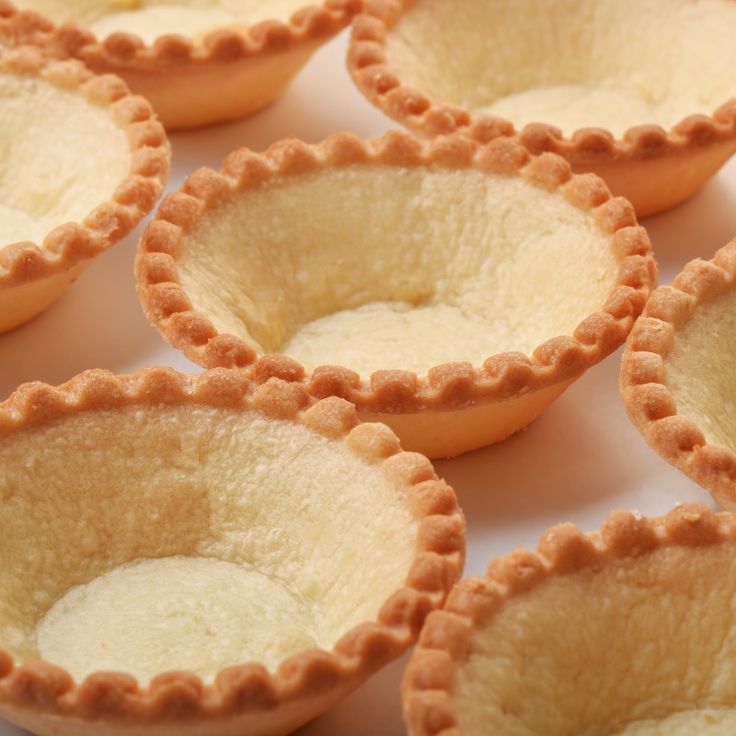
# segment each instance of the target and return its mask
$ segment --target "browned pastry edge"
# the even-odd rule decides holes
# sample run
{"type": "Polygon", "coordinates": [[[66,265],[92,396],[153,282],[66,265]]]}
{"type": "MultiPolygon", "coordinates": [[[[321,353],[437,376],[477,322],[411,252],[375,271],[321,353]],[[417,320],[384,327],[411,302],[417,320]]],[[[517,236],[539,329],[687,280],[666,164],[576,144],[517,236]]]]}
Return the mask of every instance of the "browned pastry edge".
{"type": "Polygon", "coordinates": [[[131,167],[126,177],[116,188],[111,199],[100,204],[80,223],[68,223],[60,225],[47,234],[41,246],[30,242],[22,242],[6,245],[0,244],[0,288],[11,287],[46,278],[66,271],[92,258],[129,233],[154,206],[161,196],[169,170],[171,153],[164,130],[145,99],[131,94],[123,81],[113,75],[95,75],[77,61],[49,61],[40,49],[30,47],[4,50],[0,56],[0,73],[40,78],[62,89],[77,92],[93,105],[106,110],[114,121],[126,132],[131,152],[131,167]]]}
{"type": "Polygon", "coordinates": [[[204,167],[190,176],[180,191],[166,197],[140,242],[136,266],[138,291],[145,313],[170,343],[202,367],[248,367],[261,380],[269,376],[306,383],[311,394],[321,397],[335,395],[345,398],[366,412],[402,413],[428,409],[454,409],[484,401],[502,401],[576,377],[622,344],[642,309],[657,276],[648,235],[638,224],[632,208],[625,199],[612,197],[602,180],[591,174],[572,176],[569,164],[551,153],[533,157],[515,140],[501,137],[483,146],[459,135],[423,142],[406,133],[395,131],[368,143],[349,133],[339,133],[314,146],[292,138],[276,144],[260,155],[243,148],[228,156],[220,173],[204,167]],[[208,318],[195,310],[180,282],[176,264],[187,232],[196,226],[206,210],[258,186],[269,179],[346,166],[378,163],[391,166],[472,169],[503,175],[520,176],[535,185],[553,191],[559,189],[570,203],[591,215],[603,231],[610,234],[620,265],[617,283],[602,310],[585,318],[571,336],[553,337],[537,347],[531,358],[519,353],[502,353],[489,358],[480,369],[468,363],[449,363],[432,368],[425,379],[403,370],[376,371],[367,382],[348,367],[320,366],[308,378],[301,363],[282,355],[258,355],[246,342],[230,334],[220,334],[208,318]]]}
{"type": "Polygon", "coordinates": [[[511,598],[538,587],[554,577],[570,575],[587,570],[598,570],[624,559],[641,558],[657,550],[670,547],[700,548],[718,544],[736,542],[736,518],[731,514],[717,514],[706,507],[697,505],[681,505],[662,517],[648,519],[631,512],[621,511],[613,512],[604,523],[600,532],[585,535],[569,522],[553,527],[542,536],[536,552],[520,550],[491,562],[484,578],[463,578],[453,589],[443,610],[434,612],[428,617],[406,671],[402,685],[404,714],[410,736],[460,736],[454,693],[456,665],[466,657],[474,630],[491,624],[493,618],[511,598]]]}
{"type": "Polygon", "coordinates": [[[57,26],[35,11],[19,11],[10,0],[0,0],[0,35],[15,44],[33,44],[41,46],[51,55],[61,58],[77,58],[96,68],[111,66],[147,69],[178,66],[189,63],[204,64],[215,62],[232,62],[268,53],[279,52],[299,44],[328,38],[346,26],[355,13],[361,9],[362,0],[328,0],[315,4],[308,4],[293,14],[288,22],[265,20],[243,30],[225,27],[207,34],[199,41],[175,34],[161,36],[151,45],[147,45],[136,34],[121,32],[114,33],[100,40],[91,32],[73,24],[57,26]]]}
{"type": "Polygon", "coordinates": [[[668,131],[657,125],[648,124],[632,127],[619,139],[604,128],[580,128],[568,138],[556,127],[543,123],[530,123],[518,132],[511,122],[499,116],[475,115],[461,106],[433,101],[426,94],[403,83],[400,70],[388,66],[385,51],[386,37],[403,12],[415,0],[365,0],[362,14],[355,17],[348,55],[348,68],[356,84],[371,102],[392,118],[416,132],[429,136],[444,135],[459,131],[480,142],[486,142],[500,136],[517,136],[532,153],[552,152],[563,156],[574,165],[589,166],[611,161],[644,160],[682,153],[691,149],[699,149],[720,142],[736,139],[736,99],[728,100],[711,115],[696,114],[688,116],[668,131]]]}
{"type": "Polygon", "coordinates": [[[621,375],[621,391],[629,417],[655,451],[710,492],[720,504],[728,508],[736,507],[736,454],[731,448],[709,443],[695,421],[678,413],[675,398],[667,382],[665,362],[672,348],[676,331],[689,321],[699,306],[733,289],[736,284],[736,239],[718,251],[711,261],[695,260],[687,264],[671,286],[664,286],[655,290],[631,333],[623,357],[621,375]]]}
{"type": "Polygon", "coordinates": [[[342,636],[331,651],[313,649],[288,658],[272,674],[256,662],[221,670],[212,685],[204,685],[198,677],[186,672],[161,674],[143,689],[131,675],[96,672],[77,684],[65,670],[42,661],[16,665],[8,654],[0,649],[0,703],[23,709],[85,720],[153,722],[163,719],[193,721],[269,711],[320,695],[351,681],[364,678],[395,657],[414,641],[428,612],[440,606],[461,573],[464,560],[465,524],[453,490],[437,477],[430,462],[419,454],[402,452],[397,437],[384,425],[358,423],[354,406],[336,397],[316,401],[301,385],[270,378],[262,382],[246,376],[245,372],[219,369],[188,377],[168,368],[152,368],[130,376],[118,377],[102,369],[84,372],[58,388],[38,382],[22,385],[0,408],[0,439],[83,412],[145,406],[203,406],[255,411],[271,418],[301,422],[319,435],[346,442],[352,451],[371,464],[379,465],[402,493],[419,525],[416,556],[404,586],[387,599],[374,622],[363,623],[342,636]]]}

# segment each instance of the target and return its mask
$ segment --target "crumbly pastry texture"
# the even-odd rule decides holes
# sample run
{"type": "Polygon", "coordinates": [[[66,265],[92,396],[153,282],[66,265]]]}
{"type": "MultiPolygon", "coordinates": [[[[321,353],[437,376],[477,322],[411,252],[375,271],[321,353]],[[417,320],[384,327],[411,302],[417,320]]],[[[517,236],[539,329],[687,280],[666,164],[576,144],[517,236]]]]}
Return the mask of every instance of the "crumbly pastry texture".
{"type": "Polygon", "coordinates": [[[26,47],[4,51],[0,59],[0,95],[3,99],[2,120],[5,174],[0,180],[3,220],[0,231],[6,242],[0,245],[0,292],[56,277],[79,267],[128,233],[154,205],[160,196],[169,167],[170,151],[164,131],[144,99],[131,95],[121,80],[111,76],[95,76],[76,61],[48,61],[38,49],[26,47]],[[76,148],[80,133],[104,141],[104,150],[90,148],[91,156],[76,148]],[[101,156],[106,158],[100,172],[96,165],[101,156]]]}
{"type": "Polygon", "coordinates": [[[572,177],[568,164],[551,154],[534,159],[516,142],[505,138],[482,146],[459,136],[425,143],[397,131],[369,144],[347,134],[337,134],[316,147],[289,139],[259,155],[243,149],[229,156],[221,172],[202,169],[191,176],[181,191],[168,197],[140,243],[137,265],[138,292],[149,318],[172,344],[202,366],[277,367],[282,379],[305,382],[315,396],[339,395],[355,403],[361,411],[393,414],[461,409],[482,401],[503,401],[573,379],[621,344],[642,307],[656,275],[649,242],[627,202],[612,197],[596,176],[572,177]],[[538,233],[523,223],[522,212],[539,225],[538,233]],[[549,247],[549,260],[538,255],[549,247]],[[441,332],[444,321],[454,329],[441,332]]]}
{"type": "Polygon", "coordinates": [[[24,0],[14,5],[8,0],[0,1],[1,32],[16,42],[37,42],[53,53],[79,58],[93,66],[103,62],[148,63],[156,61],[181,64],[186,61],[233,60],[279,50],[311,38],[316,40],[333,34],[343,26],[360,5],[356,0],[329,0],[319,3],[305,4],[304,0],[277,0],[241,2],[234,0],[194,3],[144,2],[68,2],[64,0],[24,0]]]}
{"type": "Polygon", "coordinates": [[[491,562],[486,577],[463,579],[453,590],[444,609],[429,616],[402,684],[405,717],[410,736],[521,736],[581,734],[588,736],[689,734],[728,735],[736,722],[736,695],[732,678],[736,636],[732,606],[736,524],[731,514],[717,514],[702,506],[680,506],[661,518],[647,519],[630,512],[613,512],[598,533],[584,534],[568,523],[553,528],[543,536],[536,553],[522,550],[491,562]]]}
{"type": "Polygon", "coordinates": [[[300,386],[262,373],[258,381],[241,371],[215,370],[191,378],[161,367],[123,378],[92,370],[57,388],[38,383],[24,385],[0,407],[3,474],[0,484],[3,570],[0,576],[0,714],[39,734],[123,733],[135,723],[142,733],[286,734],[333,703],[413,642],[428,611],[440,605],[460,573],[464,556],[464,522],[452,489],[438,479],[426,458],[401,451],[396,437],[384,425],[358,424],[354,407],[339,398],[316,401],[300,386]],[[280,628],[280,638],[268,633],[269,621],[280,628]]]}
{"type": "Polygon", "coordinates": [[[531,152],[551,151],[566,157],[577,171],[597,171],[617,193],[631,198],[641,216],[666,208],[688,197],[736,151],[736,86],[727,71],[736,61],[731,39],[736,25],[736,10],[730,0],[711,0],[639,3],[610,0],[592,6],[579,0],[568,0],[555,6],[554,14],[539,0],[485,2],[476,0],[447,3],[437,0],[369,0],[355,22],[349,55],[349,69],[360,90],[384,112],[418,133],[433,136],[460,131],[480,141],[517,134],[531,152]],[[657,191],[650,191],[635,178],[647,174],[657,191]]]}
{"type": "Polygon", "coordinates": [[[708,261],[698,259],[688,264],[671,286],[661,287],[654,292],[630,336],[623,359],[621,375],[621,390],[629,416],[650,445],[663,457],[708,490],[723,507],[733,510],[736,506],[736,416],[733,335],[736,328],[736,241],[732,241],[708,261]]]}
{"type": "Polygon", "coordinates": [[[361,0],[325,0],[313,3],[297,0],[222,0],[179,3],[162,0],[100,1],[30,0],[14,4],[8,0],[0,0],[0,37],[11,45],[34,44],[56,58],[78,58],[95,71],[119,74],[134,91],[148,98],[167,129],[191,128],[246,116],[274,102],[319,46],[346,26],[361,6],[361,0]]]}

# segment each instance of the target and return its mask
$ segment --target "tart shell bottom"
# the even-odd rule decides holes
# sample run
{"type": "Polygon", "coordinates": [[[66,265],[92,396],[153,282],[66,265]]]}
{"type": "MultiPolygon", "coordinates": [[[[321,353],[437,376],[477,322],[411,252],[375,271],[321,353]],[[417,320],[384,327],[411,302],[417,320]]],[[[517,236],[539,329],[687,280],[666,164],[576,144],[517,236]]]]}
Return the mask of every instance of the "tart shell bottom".
{"type": "Polygon", "coordinates": [[[575,379],[571,379],[506,401],[484,403],[448,411],[437,411],[418,413],[394,414],[358,412],[362,421],[386,423],[401,438],[402,444],[407,450],[419,452],[433,459],[449,458],[502,441],[525,428],[565,391],[575,379]]]}
{"type": "Polygon", "coordinates": [[[256,58],[246,58],[230,62],[220,62],[188,60],[172,67],[116,64],[104,59],[87,59],[86,64],[98,73],[114,73],[123,78],[131,89],[149,100],[164,126],[170,130],[193,128],[248,116],[275,102],[321,44],[316,41],[256,58]]]}
{"type": "Polygon", "coordinates": [[[572,159],[573,170],[577,173],[594,173],[603,178],[614,194],[623,196],[630,201],[639,217],[649,216],[677,206],[696,194],[736,152],[736,140],[728,140],[716,145],[712,145],[701,148],[689,148],[664,157],[644,158],[637,160],[615,159],[599,163],[576,162],[572,159]]]}
{"type": "Polygon", "coordinates": [[[83,263],[69,271],[55,274],[48,277],[4,289],[0,288],[0,334],[20,326],[39,315],[61,296],[66,289],[73,283],[87,264],[83,263]]]}

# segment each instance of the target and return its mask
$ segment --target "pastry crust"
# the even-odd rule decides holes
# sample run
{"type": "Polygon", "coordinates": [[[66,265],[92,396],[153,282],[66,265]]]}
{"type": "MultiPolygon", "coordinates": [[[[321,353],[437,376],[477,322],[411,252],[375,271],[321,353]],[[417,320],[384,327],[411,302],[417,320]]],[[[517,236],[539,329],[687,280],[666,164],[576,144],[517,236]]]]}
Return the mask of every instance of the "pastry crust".
{"type": "Polygon", "coordinates": [[[474,113],[464,107],[431,98],[428,94],[407,84],[402,78],[402,69],[392,67],[387,61],[386,42],[398,20],[418,0],[370,0],[354,22],[348,60],[350,74],[363,94],[386,114],[419,134],[431,137],[459,132],[483,143],[501,136],[517,136],[532,153],[553,152],[567,159],[576,173],[592,172],[602,177],[614,193],[629,198],[640,218],[678,205],[698,191],[736,151],[736,99],[723,100],[723,104],[710,115],[696,114],[688,116],[668,130],[657,125],[643,124],[630,128],[620,138],[603,128],[580,128],[570,135],[564,135],[560,129],[543,121],[530,123],[518,131],[508,119],[495,115],[474,113]]]}
{"type": "MultiPolygon", "coordinates": [[[[730,510],[736,509],[736,453],[733,448],[706,438],[703,418],[697,416],[693,407],[683,414],[671,384],[667,364],[677,337],[697,314],[720,297],[732,293],[736,284],[736,240],[718,251],[711,261],[695,260],[687,265],[671,286],[663,286],[654,291],[641,317],[633,328],[624,353],[621,372],[621,392],[630,418],[652,448],[666,460],[709,491],[719,504],[730,510]]],[[[693,353],[696,374],[708,371],[707,358],[712,357],[693,353]]],[[[723,327],[714,322],[708,329],[715,337],[723,327]]],[[[724,370],[725,366],[716,365],[709,368],[716,371],[724,370]]],[[[720,400],[727,402],[730,397],[723,395],[720,400]]]]}
{"type": "Polygon", "coordinates": [[[574,379],[621,345],[642,308],[657,275],[646,231],[639,227],[627,201],[612,197],[601,181],[592,175],[573,177],[565,161],[549,153],[534,159],[514,140],[503,138],[482,146],[459,136],[423,143],[404,133],[393,132],[373,142],[364,142],[349,134],[339,134],[314,147],[296,140],[280,142],[261,155],[243,149],[231,155],[220,173],[204,168],[191,176],[180,192],[167,197],[140,243],[136,267],[139,296],[149,319],[172,344],[201,366],[250,367],[255,374],[270,373],[283,379],[305,383],[315,396],[338,395],[354,403],[362,415],[385,422],[398,432],[405,446],[435,457],[448,456],[497,441],[525,426],[574,379]],[[547,191],[561,191],[568,202],[594,219],[613,247],[618,270],[613,288],[599,310],[583,319],[571,335],[548,337],[529,357],[520,353],[502,353],[488,358],[482,366],[449,362],[431,368],[424,378],[405,370],[378,370],[365,379],[349,366],[321,365],[308,376],[302,364],[284,355],[264,355],[240,338],[216,329],[209,315],[197,310],[181,281],[178,261],[183,255],[185,240],[210,208],[294,177],[356,167],[378,165],[409,170],[419,167],[441,172],[474,171],[523,179],[547,191]],[[434,433],[431,423],[443,412],[447,431],[434,433]],[[476,412],[469,434],[468,411],[476,412]]]}
{"type": "Polygon", "coordinates": [[[375,621],[360,625],[343,635],[331,650],[311,649],[286,659],[273,674],[257,662],[223,669],[210,685],[188,672],[163,673],[144,687],[128,674],[96,673],[77,683],[65,670],[40,660],[15,665],[11,656],[0,649],[0,713],[11,721],[41,735],[124,734],[131,732],[171,736],[178,734],[286,734],[332,705],[413,642],[428,612],[442,604],[451,585],[460,575],[464,557],[464,521],[452,489],[437,478],[426,458],[401,451],[397,438],[384,426],[360,424],[350,403],[334,398],[316,401],[303,387],[274,378],[247,378],[243,371],[213,370],[191,378],[166,368],[154,368],[124,378],[99,370],[88,371],[57,388],[40,383],[25,384],[0,406],[0,440],[38,431],[81,414],[127,409],[208,408],[255,412],[263,416],[303,425],[316,434],[344,444],[355,455],[384,472],[405,501],[418,526],[415,555],[404,586],[386,600],[375,621]]]}
{"type": "MultiPolygon", "coordinates": [[[[681,634],[676,642],[656,641],[673,634],[670,624],[678,614],[668,608],[680,596],[677,606],[707,608],[720,593],[720,585],[712,583],[718,594],[710,598],[709,585],[696,587],[701,599],[691,600],[692,587],[677,592],[677,571],[685,569],[689,556],[705,573],[717,575],[736,540],[736,525],[732,514],[717,514],[703,506],[681,505],[661,518],[647,519],[633,512],[612,512],[598,533],[584,534],[570,523],[554,527],[543,535],[536,552],[521,550],[492,561],[484,578],[464,578],[454,587],[443,610],[430,614],[404,676],[401,693],[409,736],[455,736],[488,733],[498,734],[629,733],[628,727],[651,718],[655,728],[634,733],[665,733],[655,725],[673,714],[725,712],[733,717],[733,702],[708,702],[730,697],[727,676],[712,688],[718,695],[690,680],[690,676],[714,683],[719,676],[708,669],[707,653],[684,663],[689,678],[682,677],[675,656],[694,652],[681,634]],[[470,666],[476,675],[480,660],[503,669],[494,672],[493,679],[479,684],[486,696],[475,712],[462,671],[470,666]],[[565,609],[544,617],[556,594],[558,605],[602,598],[601,605],[581,614],[565,609]],[[561,649],[553,646],[542,652],[548,637],[559,637],[573,661],[558,662],[561,649]],[[588,652],[589,637],[601,636],[599,660],[596,649],[588,652]],[[617,626],[586,619],[596,612],[617,626]],[[653,622],[643,604],[647,596],[652,597],[653,622]],[[539,630],[553,620],[560,630],[539,630]],[[670,702],[672,688],[676,689],[676,706],[670,702]],[[575,646],[586,652],[576,659],[575,646]],[[595,689],[603,683],[614,691],[595,689]],[[567,599],[562,592],[576,591],[567,599]],[[507,692],[519,686],[519,693],[507,692]]],[[[732,635],[727,643],[720,640],[714,653],[727,668],[727,646],[733,646],[732,635]]],[[[691,730],[677,730],[677,734],[704,732],[691,722],[691,730]]],[[[725,734],[731,731],[714,728],[706,733],[725,734]]],[[[723,608],[732,615],[728,601],[723,608]]],[[[703,724],[717,722],[706,717],[703,724]]]]}
{"type": "Polygon", "coordinates": [[[0,0],[0,36],[14,44],[34,43],[56,58],[78,58],[97,73],[112,72],[122,77],[133,91],[148,98],[168,130],[191,128],[246,116],[274,102],[318,47],[345,27],[361,6],[360,0],[324,0],[317,4],[307,4],[292,15],[288,22],[265,20],[250,27],[228,26],[209,32],[197,40],[178,35],[161,36],[150,46],[135,34],[118,32],[100,40],[90,31],[74,25],[56,26],[37,12],[19,10],[8,0],[0,0]]]}
{"type": "Polygon", "coordinates": [[[42,243],[22,242],[0,245],[0,332],[13,328],[35,316],[57,298],[91,260],[130,232],[153,207],[160,198],[169,169],[170,149],[162,126],[157,122],[149,104],[140,97],[131,95],[121,80],[113,76],[95,76],[76,61],[48,61],[38,49],[26,47],[5,51],[0,58],[0,74],[40,79],[60,89],[76,92],[92,106],[103,109],[125,133],[129,142],[131,165],[126,178],[120,182],[110,200],[101,202],[84,220],[60,225],[47,234],[42,243]]]}

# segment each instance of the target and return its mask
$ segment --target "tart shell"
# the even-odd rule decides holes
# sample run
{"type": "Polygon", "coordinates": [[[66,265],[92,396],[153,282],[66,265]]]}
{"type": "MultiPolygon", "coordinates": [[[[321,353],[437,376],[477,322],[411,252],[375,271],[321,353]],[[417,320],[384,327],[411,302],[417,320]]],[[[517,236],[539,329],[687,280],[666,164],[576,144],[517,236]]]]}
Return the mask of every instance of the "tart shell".
{"type": "Polygon", "coordinates": [[[49,61],[37,48],[26,47],[5,51],[0,58],[0,72],[26,77],[38,77],[62,89],[78,91],[91,104],[105,109],[127,134],[131,155],[131,166],[126,178],[120,182],[111,199],[100,204],[81,222],[60,225],[47,234],[41,246],[30,241],[0,245],[0,332],[12,329],[35,317],[61,295],[93,258],[129,233],[154,206],[161,195],[170,166],[170,148],[163,129],[148,103],[141,97],[132,95],[120,79],[111,75],[97,77],[75,61],[49,61]]]}
{"type": "Polygon", "coordinates": [[[339,134],[314,147],[293,139],[275,145],[261,156],[244,149],[230,155],[220,173],[204,168],[191,176],[180,192],[167,197],[140,242],[136,268],[139,296],[147,316],[171,344],[203,367],[249,367],[255,375],[266,372],[287,380],[305,383],[314,396],[338,395],[354,403],[363,418],[385,422],[399,434],[405,447],[435,457],[448,457],[501,440],[526,426],[587,368],[603,359],[623,342],[645,302],[657,274],[647,233],[638,226],[631,206],[623,199],[613,198],[600,180],[592,175],[573,177],[567,163],[550,153],[534,159],[518,142],[504,137],[483,146],[459,136],[422,143],[405,133],[393,132],[373,142],[364,142],[349,134],[339,134]],[[571,336],[552,337],[538,347],[530,357],[520,353],[503,353],[490,357],[479,368],[467,363],[449,363],[432,368],[424,379],[407,370],[376,370],[368,381],[346,366],[319,366],[308,377],[302,364],[284,355],[260,355],[240,337],[219,332],[208,317],[196,310],[181,283],[176,266],[185,233],[193,227],[209,206],[268,181],[293,175],[362,163],[459,169],[476,168],[486,172],[522,177],[550,191],[561,190],[568,201],[593,217],[611,238],[620,265],[616,284],[602,309],[583,320],[571,336]]]}
{"type": "Polygon", "coordinates": [[[623,358],[620,381],[622,394],[629,417],[651,447],[666,460],[709,491],[718,503],[728,510],[736,510],[736,452],[730,447],[708,441],[696,420],[679,412],[675,396],[667,378],[666,360],[672,349],[674,336],[689,321],[699,308],[720,295],[733,290],[736,283],[736,240],[717,252],[711,261],[695,260],[689,263],[671,286],[664,286],[655,290],[630,335],[623,358]]]}
{"type": "MultiPolygon", "coordinates": [[[[678,569],[691,554],[732,547],[736,540],[736,526],[732,514],[717,514],[703,506],[682,505],[660,518],[648,519],[632,512],[612,512],[598,533],[584,534],[571,524],[561,524],[544,533],[536,552],[520,550],[491,562],[484,578],[465,578],[455,586],[443,610],[430,614],[401,683],[404,714],[409,736],[457,736],[482,733],[516,734],[576,732],[605,733],[624,732],[628,720],[646,720],[649,709],[658,719],[691,706],[705,707],[696,701],[710,699],[708,689],[680,686],[677,667],[688,668],[687,643],[675,642],[673,646],[685,661],[668,661],[668,643],[649,640],[631,652],[637,629],[650,633],[657,624],[642,611],[622,609],[619,620],[629,620],[621,639],[608,640],[609,631],[594,631],[596,623],[577,619],[575,610],[568,612],[586,632],[539,631],[545,618],[536,595],[554,584],[557,595],[567,586],[579,586],[582,596],[603,573],[611,583],[630,586],[642,596],[654,585],[664,600],[669,596],[687,600],[689,593],[677,590],[678,569]],[[521,692],[487,693],[488,702],[480,702],[472,727],[468,726],[468,682],[459,685],[460,671],[475,657],[496,661],[521,692]],[[543,652],[545,636],[570,637],[569,647],[575,647],[577,638],[601,635],[599,659],[576,661],[577,671],[564,670],[554,657],[561,647],[543,652]],[[640,693],[633,677],[644,674],[648,688],[666,690],[660,705],[646,700],[653,692],[640,693]],[[599,667],[611,669],[599,679],[614,691],[586,690],[588,674],[598,683],[599,667]],[[612,722],[592,720],[599,707],[611,707],[612,722]],[[561,687],[570,702],[554,699],[556,677],[564,681],[561,687]],[[539,667],[544,669],[544,681],[529,682],[539,667]],[[626,692],[625,706],[616,701],[616,687],[626,692]],[[473,638],[481,632],[487,634],[474,649],[473,638]],[[529,649],[519,650],[529,632],[529,649]],[[459,702],[458,687],[464,687],[463,702],[459,702]],[[533,708],[534,726],[526,721],[533,708]],[[539,727],[546,717],[550,730],[539,727]],[[671,692],[677,690],[674,708],[671,692]]],[[[616,592],[597,588],[595,595],[604,598],[600,608],[606,615],[618,610],[616,592]]],[[[654,602],[670,631],[671,617],[666,607],[654,602]]],[[[721,680],[717,688],[728,698],[731,688],[721,680]]],[[[706,598],[708,585],[695,587],[706,598]]],[[[559,625],[565,613],[550,616],[559,625]]],[[[721,707],[733,708],[733,703],[717,704],[712,712],[721,707]]],[[[704,563],[714,573],[712,560],[704,563]]],[[[542,599],[551,605],[551,595],[542,599]]]]}
{"type": "Polygon", "coordinates": [[[248,28],[246,32],[226,27],[208,34],[197,42],[178,35],[161,36],[151,47],[134,34],[118,32],[100,40],[88,31],[73,25],[56,26],[36,12],[19,10],[8,0],[0,0],[0,36],[13,44],[36,44],[55,58],[78,58],[97,73],[113,73],[123,78],[133,91],[146,97],[168,130],[192,128],[247,116],[275,102],[318,47],[346,26],[360,7],[360,0],[329,0],[305,7],[294,14],[288,22],[266,20],[248,28]]]}
{"type": "Polygon", "coordinates": [[[628,198],[641,218],[678,205],[695,194],[723,165],[736,151],[736,100],[728,100],[711,115],[690,115],[669,130],[656,125],[645,124],[631,128],[619,139],[604,128],[581,128],[567,138],[558,128],[541,122],[529,124],[517,131],[512,123],[500,116],[476,114],[460,106],[430,99],[427,95],[403,82],[400,69],[393,68],[386,62],[385,39],[401,15],[415,0],[370,0],[354,22],[348,57],[349,72],[363,95],[386,114],[420,135],[431,137],[459,132],[483,143],[498,137],[517,136],[532,153],[552,152],[566,158],[575,173],[595,173],[604,179],[613,193],[628,198]]]}
{"type": "Polygon", "coordinates": [[[15,664],[11,656],[0,649],[0,715],[40,736],[151,734],[157,736],[189,735],[232,736],[243,733],[265,735],[287,734],[336,703],[371,674],[406,649],[416,637],[427,613],[441,604],[454,581],[459,577],[464,559],[464,521],[451,488],[438,479],[426,458],[401,451],[397,438],[380,425],[359,425],[354,407],[336,398],[318,401],[309,396],[303,387],[274,378],[259,381],[247,378],[242,371],[215,370],[190,378],[165,368],[153,368],[128,377],[117,377],[103,370],[88,371],[57,388],[40,383],[22,385],[0,408],[0,439],[19,432],[30,432],[81,413],[140,407],[211,407],[255,411],[267,417],[301,423],[317,434],[346,443],[356,455],[383,469],[406,497],[414,518],[419,521],[415,557],[405,584],[384,603],[375,621],[363,623],[342,636],[332,650],[312,649],[287,658],[274,673],[255,662],[222,670],[210,686],[189,672],[162,673],[144,687],[128,674],[99,672],[77,683],[64,669],[41,660],[15,664]]]}

